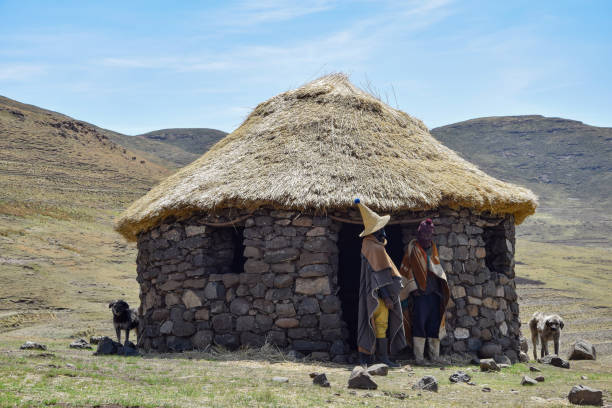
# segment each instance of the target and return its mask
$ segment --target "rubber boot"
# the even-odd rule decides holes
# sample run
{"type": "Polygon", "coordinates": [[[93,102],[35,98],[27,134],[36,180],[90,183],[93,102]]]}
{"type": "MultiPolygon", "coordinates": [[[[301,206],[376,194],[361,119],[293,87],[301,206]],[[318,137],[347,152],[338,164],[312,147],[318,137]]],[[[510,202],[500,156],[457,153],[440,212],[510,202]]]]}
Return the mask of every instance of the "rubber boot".
{"type": "Polygon", "coordinates": [[[386,365],[391,368],[396,368],[400,367],[400,365],[391,361],[388,356],[388,338],[376,338],[377,344],[376,348],[378,359],[378,361],[386,365]]]}
{"type": "Polygon", "coordinates": [[[415,356],[415,363],[418,365],[425,365],[424,354],[425,344],[426,338],[422,337],[413,337],[413,349],[415,356]]]}
{"type": "Polygon", "coordinates": [[[364,369],[368,367],[368,365],[372,363],[372,356],[368,354],[361,352],[359,352],[359,362],[360,364],[364,369]]]}
{"type": "Polygon", "coordinates": [[[440,347],[440,340],[437,338],[427,338],[429,353],[432,362],[440,364],[442,361],[440,358],[440,353],[439,355],[440,347]]]}

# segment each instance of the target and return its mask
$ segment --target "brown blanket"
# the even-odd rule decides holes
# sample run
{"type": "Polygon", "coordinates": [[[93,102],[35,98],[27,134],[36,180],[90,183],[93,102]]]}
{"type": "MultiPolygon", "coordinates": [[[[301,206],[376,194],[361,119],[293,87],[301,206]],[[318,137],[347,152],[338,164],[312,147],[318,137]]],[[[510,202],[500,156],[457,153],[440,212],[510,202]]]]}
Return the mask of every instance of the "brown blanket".
{"type": "MultiPolygon", "coordinates": [[[[440,337],[444,337],[445,333],[445,311],[450,299],[450,292],[445,273],[440,264],[438,253],[436,245],[432,241],[432,255],[427,263],[427,253],[420,245],[417,240],[412,240],[409,245],[401,264],[400,273],[404,279],[404,288],[399,296],[403,301],[414,291],[418,289],[425,290],[427,279],[436,278],[440,278],[443,298],[440,307],[441,322],[440,331],[440,337]]],[[[411,311],[404,310],[404,328],[407,339],[411,342],[411,311]]]]}
{"type": "Polygon", "coordinates": [[[384,249],[386,243],[381,243],[372,236],[368,236],[363,239],[361,257],[358,330],[357,342],[359,351],[368,354],[374,353],[376,342],[373,315],[375,310],[378,306],[378,289],[385,286],[394,303],[393,308],[389,310],[389,320],[388,335],[391,354],[396,354],[406,346],[406,341],[403,328],[403,318],[399,298],[401,287],[401,281],[392,277],[400,277],[398,270],[384,249]]]}

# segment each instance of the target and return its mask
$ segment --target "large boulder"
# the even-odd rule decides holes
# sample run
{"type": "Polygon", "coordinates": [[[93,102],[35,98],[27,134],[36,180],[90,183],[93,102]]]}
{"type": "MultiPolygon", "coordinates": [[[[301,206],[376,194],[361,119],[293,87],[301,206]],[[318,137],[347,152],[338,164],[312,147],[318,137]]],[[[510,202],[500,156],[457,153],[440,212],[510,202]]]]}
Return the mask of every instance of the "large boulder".
{"type": "Polygon", "coordinates": [[[599,406],[603,405],[602,392],[601,390],[596,390],[586,386],[581,385],[577,385],[572,387],[572,388],[568,395],[568,399],[572,404],[579,405],[590,405],[599,406]]]}
{"type": "Polygon", "coordinates": [[[108,337],[103,337],[98,344],[97,351],[93,354],[98,355],[109,355],[116,354],[119,349],[123,347],[121,344],[115,341],[108,337]]]}
{"type": "Polygon", "coordinates": [[[372,378],[372,377],[363,367],[359,366],[355,366],[350,375],[348,382],[348,388],[373,390],[377,389],[377,385],[372,378]]]}
{"type": "Polygon", "coordinates": [[[587,341],[583,340],[579,340],[573,344],[568,357],[568,360],[596,360],[596,352],[595,348],[592,344],[587,341]]]}

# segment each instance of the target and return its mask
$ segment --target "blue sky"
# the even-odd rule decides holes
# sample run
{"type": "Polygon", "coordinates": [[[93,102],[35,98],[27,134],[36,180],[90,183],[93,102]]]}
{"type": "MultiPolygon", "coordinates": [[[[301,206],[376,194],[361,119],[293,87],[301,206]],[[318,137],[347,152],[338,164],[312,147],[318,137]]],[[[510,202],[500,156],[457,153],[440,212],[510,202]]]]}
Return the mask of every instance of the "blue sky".
{"type": "Polygon", "coordinates": [[[210,127],[232,132],[259,102],[327,73],[341,71],[349,74],[357,86],[374,88],[382,99],[435,127],[476,117],[499,115],[534,114],[564,117],[599,126],[612,126],[612,0],[505,1],[435,0],[411,1],[304,1],[262,0],[250,2],[148,1],[0,1],[0,95],[56,111],[129,135],[169,127],[210,127]]]}

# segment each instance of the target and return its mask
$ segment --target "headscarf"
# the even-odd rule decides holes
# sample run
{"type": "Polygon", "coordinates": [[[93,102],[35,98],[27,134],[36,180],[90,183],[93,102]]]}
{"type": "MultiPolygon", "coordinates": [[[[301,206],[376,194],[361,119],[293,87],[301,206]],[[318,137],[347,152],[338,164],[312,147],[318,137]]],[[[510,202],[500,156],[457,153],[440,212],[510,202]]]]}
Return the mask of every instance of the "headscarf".
{"type": "Polygon", "coordinates": [[[433,221],[429,218],[420,223],[417,232],[417,239],[421,247],[425,249],[429,248],[433,239],[434,227],[433,221]]]}

